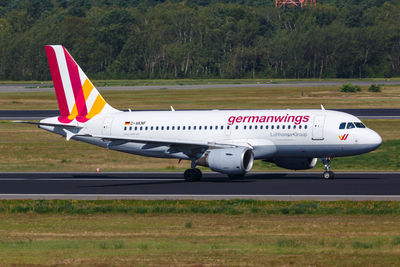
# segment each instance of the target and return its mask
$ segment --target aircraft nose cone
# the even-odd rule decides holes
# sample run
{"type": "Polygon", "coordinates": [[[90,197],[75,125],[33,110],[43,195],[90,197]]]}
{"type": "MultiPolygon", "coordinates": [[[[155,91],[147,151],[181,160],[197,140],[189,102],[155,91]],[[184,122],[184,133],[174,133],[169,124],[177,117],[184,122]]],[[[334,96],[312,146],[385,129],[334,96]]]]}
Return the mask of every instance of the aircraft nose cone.
{"type": "Polygon", "coordinates": [[[368,142],[370,145],[372,150],[376,149],[377,148],[382,144],[382,140],[381,136],[377,133],[373,131],[371,131],[371,132],[368,136],[368,142]]]}

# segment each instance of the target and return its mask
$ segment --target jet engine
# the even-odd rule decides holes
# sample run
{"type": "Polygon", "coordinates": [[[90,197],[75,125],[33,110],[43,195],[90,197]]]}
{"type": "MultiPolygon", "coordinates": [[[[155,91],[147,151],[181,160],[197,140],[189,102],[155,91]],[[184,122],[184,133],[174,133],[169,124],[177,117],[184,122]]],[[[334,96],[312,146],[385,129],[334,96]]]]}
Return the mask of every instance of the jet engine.
{"type": "Polygon", "coordinates": [[[208,167],[212,170],[218,172],[230,175],[242,175],[250,171],[253,165],[254,159],[254,155],[251,149],[244,147],[236,147],[238,148],[216,149],[206,151],[202,157],[197,160],[196,164],[202,166],[208,167]]]}
{"type": "Polygon", "coordinates": [[[313,168],[316,165],[318,158],[276,158],[272,161],[279,167],[294,170],[304,170],[313,168]]]}

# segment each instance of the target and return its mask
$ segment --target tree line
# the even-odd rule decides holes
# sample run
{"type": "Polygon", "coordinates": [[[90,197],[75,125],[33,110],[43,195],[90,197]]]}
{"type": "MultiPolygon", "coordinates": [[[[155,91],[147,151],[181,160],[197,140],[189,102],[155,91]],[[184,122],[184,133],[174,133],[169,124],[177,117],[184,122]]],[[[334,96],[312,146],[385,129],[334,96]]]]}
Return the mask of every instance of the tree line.
{"type": "Polygon", "coordinates": [[[45,55],[44,44],[63,44],[90,77],[106,79],[233,78],[351,78],[400,76],[400,0],[385,1],[377,0],[319,0],[317,7],[275,9],[273,0],[211,0],[162,1],[158,0],[102,0],[98,1],[90,0],[18,0],[12,1],[0,0],[0,80],[51,80],[45,55]]]}

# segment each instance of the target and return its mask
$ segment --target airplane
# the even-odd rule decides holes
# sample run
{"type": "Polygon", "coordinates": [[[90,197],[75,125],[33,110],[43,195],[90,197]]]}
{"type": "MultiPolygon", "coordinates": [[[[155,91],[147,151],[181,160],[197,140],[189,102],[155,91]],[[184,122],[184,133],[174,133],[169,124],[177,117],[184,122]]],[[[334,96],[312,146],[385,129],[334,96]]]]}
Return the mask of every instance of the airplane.
{"type": "Polygon", "coordinates": [[[47,45],[45,48],[61,116],[46,118],[36,122],[30,122],[47,131],[64,136],[68,140],[77,140],[108,149],[149,157],[172,158],[191,161],[191,167],[184,172],[184,179],[189,182],[202,180],[202,172],[196,166],[205,166],[216,172],[228,175],[232,179],[242,177],[252,169],[255,159],[273,163],[280,167],[292,170],[304,170],[313,168],[320,157],[324,165],[323,179],[335,178],[330,166],[332,158],[363,154],[377,149],[383,143],[380,135],[365,126],[357,117],[343,112],[322,109],[279,110],[184,110],[150,111],[122,111],[114,108],[108,104],[69,53],[62,45],[47,45]]]}

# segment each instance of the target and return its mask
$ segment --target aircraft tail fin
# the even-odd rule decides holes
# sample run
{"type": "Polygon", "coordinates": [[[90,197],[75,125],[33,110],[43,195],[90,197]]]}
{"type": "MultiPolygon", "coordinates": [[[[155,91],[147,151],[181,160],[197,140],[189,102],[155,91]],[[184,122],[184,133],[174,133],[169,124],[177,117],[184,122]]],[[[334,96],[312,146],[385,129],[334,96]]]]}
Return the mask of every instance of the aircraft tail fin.
{"type": "Polygon", "coordinates": [[[45,47],[51,73],[61,116],[57,119],[63,123],[69,123],[75,119],[79,122],[86,122],[98,114],[105,113],[116,112],[117,110],[108,105],[95,87],[69,53],[62,45],[47,45],[45,47]]]}

